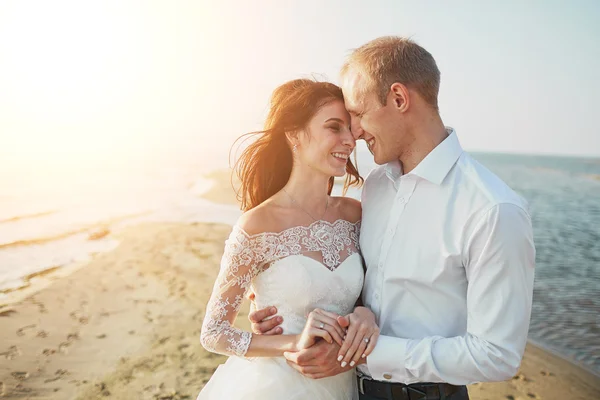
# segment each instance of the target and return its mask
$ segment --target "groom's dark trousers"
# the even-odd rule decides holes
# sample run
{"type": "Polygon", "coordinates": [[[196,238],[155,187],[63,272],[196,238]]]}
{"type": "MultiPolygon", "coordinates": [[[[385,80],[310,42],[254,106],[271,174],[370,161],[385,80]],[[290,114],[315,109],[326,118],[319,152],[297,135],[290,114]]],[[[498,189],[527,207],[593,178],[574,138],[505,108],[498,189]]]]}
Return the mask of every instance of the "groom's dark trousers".
{"type": "Polygon", "coordinates": [[[468,392],[466,386],[453,386],[446,384],[433,384],[429,383],[423,384],[412,384],[408,386],[397,383],[380,382],[371,380],[365,381],[361,385],[359,377],[359,388],[360,400],[469,400],[468,392]]]}

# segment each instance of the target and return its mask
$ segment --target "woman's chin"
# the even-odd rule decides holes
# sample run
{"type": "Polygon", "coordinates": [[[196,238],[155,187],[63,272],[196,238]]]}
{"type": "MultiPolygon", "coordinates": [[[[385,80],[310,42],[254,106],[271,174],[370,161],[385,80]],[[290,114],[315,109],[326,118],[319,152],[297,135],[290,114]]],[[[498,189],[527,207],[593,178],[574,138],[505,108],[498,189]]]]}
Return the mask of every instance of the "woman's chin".
{"type": "Polygon", "coordinates": [[[330,176],[339,177],[343,177],[346,173],[346,164],[343,164],[337,161],[335,166],[332,162],[329,167],[330,171],[330,176]]]}
{"type": "Polygon", "coordinates": [[[345,168],[343,169],[336,169],[332,174],[332,176],[337,177],[342,177],[346,175],[346,173],[345,168]]]}

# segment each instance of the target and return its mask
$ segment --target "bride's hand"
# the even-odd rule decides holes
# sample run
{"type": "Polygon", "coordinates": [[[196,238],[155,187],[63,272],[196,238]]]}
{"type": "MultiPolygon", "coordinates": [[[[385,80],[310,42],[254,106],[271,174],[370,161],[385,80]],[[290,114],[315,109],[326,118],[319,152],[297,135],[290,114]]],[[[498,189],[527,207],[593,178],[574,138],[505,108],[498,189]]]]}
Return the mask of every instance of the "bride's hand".
{"type": "Polygon", "coordinates": [[[375,347],[379,334],[379,328],[376,323],[376,318],[372,311],[365,307],[357,307],[353,312],[345,317],[349,322],[349,324],[344,342],[338,354],[338,360],[344,368],[348,363],[352,367],[357,364],[363,359],[370,355],[375,347]]]}
{"type": "Polygon", "coordinates": [[[309,348],[317,341],[317,338],[321,338],[331,344],[335,341],[338,345],[342,346],[345,333],[338,323],[337,320],[338,315],[320,309],[316,309],[309,313],[305,326],[301,334],[297,335],[295,346],[297,351],[309,348]]]}

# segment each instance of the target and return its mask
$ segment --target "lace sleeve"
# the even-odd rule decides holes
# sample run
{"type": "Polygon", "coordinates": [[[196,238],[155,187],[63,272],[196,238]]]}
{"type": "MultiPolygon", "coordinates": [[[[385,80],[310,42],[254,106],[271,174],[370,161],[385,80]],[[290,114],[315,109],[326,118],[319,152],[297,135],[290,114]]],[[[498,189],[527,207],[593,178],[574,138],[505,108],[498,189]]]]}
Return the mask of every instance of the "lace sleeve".
{"type": "Polygon", "coordinates": [[[243,234],[239,228],[235,227],[225,244],[225,249],[221,262],[220,271],[216,281],[206,310],[201,333],[201,343],[206,350],[219,354],[245,356],[253,334],[234,327],[233,324],[237,316],[239,309],[253,278],[260,272],[261,267],[264,263],[264,256],[258,253],[250,240],[243,234]]]}

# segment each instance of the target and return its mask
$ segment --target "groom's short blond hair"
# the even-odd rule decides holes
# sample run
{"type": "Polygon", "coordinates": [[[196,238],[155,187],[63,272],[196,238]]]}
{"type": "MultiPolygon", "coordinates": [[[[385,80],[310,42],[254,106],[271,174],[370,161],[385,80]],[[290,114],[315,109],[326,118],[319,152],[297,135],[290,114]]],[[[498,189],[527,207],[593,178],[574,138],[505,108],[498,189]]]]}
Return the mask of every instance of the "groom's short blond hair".
{"type": "Polygon", "coordinates": [[[440,81],[440,72],[432,55],[426,50],[408,38],[392,36],[388,36],[375,39],[356,49],[351,53],[342,68],[341,73],[342,77],[350,71],[357,73],[364,79],[365,85],[362,89],[366,92],[375,91],[382,105],[386,104],[389,91],[392,84],[398,82],[418,92],[423,99],[436,110],[438,110],[438,97],[440,81]]]}

